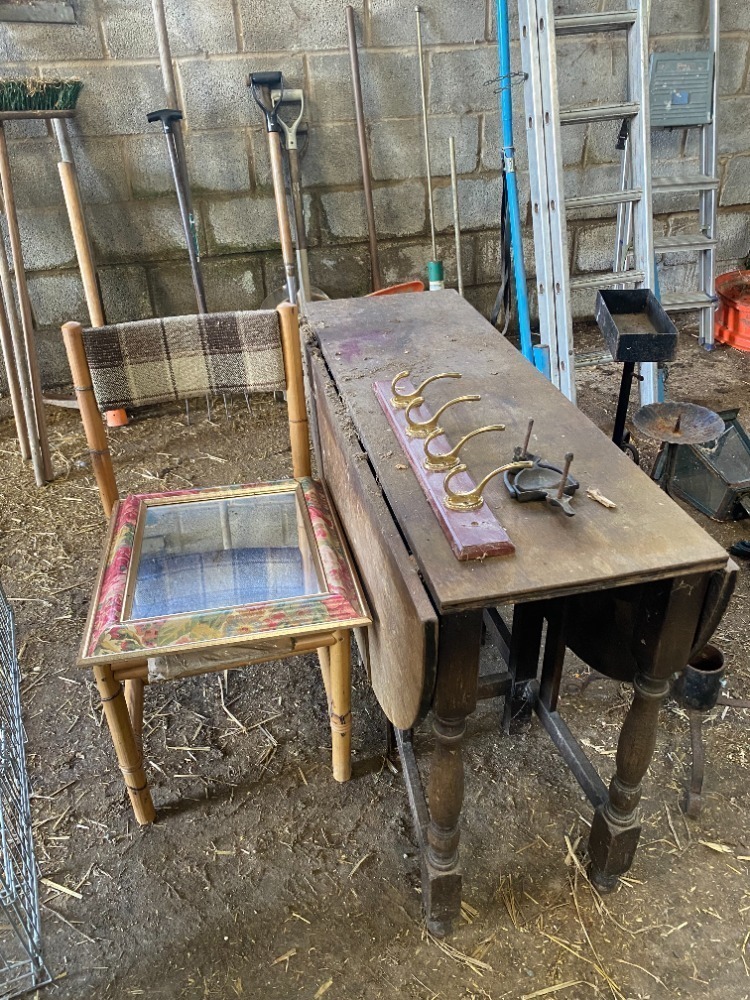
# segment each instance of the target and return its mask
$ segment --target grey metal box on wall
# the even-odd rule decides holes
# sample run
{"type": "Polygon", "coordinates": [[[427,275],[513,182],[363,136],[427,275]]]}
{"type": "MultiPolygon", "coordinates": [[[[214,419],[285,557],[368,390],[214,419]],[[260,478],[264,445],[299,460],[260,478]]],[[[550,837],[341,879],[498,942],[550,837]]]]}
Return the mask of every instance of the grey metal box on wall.
{"type": "Polygon", "coordinates": [[[652,53],[650,69],[650,125],[657,127],[676,127],[702,125],[711,122],[713,75],[713,54],[706,52],[680,53],[671,52],[652,53]]]}

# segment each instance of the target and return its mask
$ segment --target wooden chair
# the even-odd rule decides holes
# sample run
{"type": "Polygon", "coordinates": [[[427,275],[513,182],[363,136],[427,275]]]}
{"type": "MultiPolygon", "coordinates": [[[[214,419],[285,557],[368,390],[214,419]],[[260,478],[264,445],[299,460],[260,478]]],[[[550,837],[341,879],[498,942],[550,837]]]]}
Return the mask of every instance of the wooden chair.
{"type": "Polygon", "coordinates": [[[92,668],[137,822],[145,825],[155,818],[141,750],[144,687],[146,683],[237,667],[317,650],[327,695],[332,738],[333,777],[340,782],[350,778],[351,712],[350,636],[352,628],[371,623],[361,592],[322,485],[311,480],[311,463],[297,309],[286,303],[276,310],[168,318],[85,330],[77,322],[64,325],[63,335],[96,479],[110,528],[78,663],[92,668]],[[101,412],[208,394],[286,390],[294,478],[283,481],[119,498],[101,412]]]}

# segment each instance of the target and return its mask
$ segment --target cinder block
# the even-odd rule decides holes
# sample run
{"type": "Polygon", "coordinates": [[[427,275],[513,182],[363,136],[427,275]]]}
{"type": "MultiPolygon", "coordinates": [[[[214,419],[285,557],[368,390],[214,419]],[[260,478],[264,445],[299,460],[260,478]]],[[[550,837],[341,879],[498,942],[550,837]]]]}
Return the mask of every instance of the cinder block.
{"type": "MultiPolygon", "coordinates": [[[[485,0],[464,0],[460,5],[451,0],[428,0],[420,5],[422,9],[422,32],[424,45],[484,42],[485,37],[485,0]]],[[[416,42],[416,20],[412,5],[404,4],[398,0],[370,0],[369,46],[414,46],[416,42]]]]}
{"type": "MultiPolygon", "coordinates": [[[[18,217],[25,268],[27,272],[51,270],[75,266],[75,249],[64,207],[23,209],[18,212],[18,217]]],[[[10,261],[10,247],[7,235],[7,220],[3,215],[0,222],[8,256],[10,261]]]]}
{"type": "Polygon", "coordinates": [[[744,260],[747,258],[750,245],[750,217],[747,212],[730,212],[719,214],[717,222],[718,240],[717,258],[719,262],[726,262],[738,259],[744,260]]]}
{"type": "Polygon", "coordinates": [[[15,201],[19,209],[56,205],[60,205],[63,199],[57,164],[59,153],[55,141],[50,138],[9,143],[9,153],[15,201]]]}
{"type": "Polygon", "coordinates": [[[627,76],[627,50],[625,37],[609,39],[608,35],[599,35],[594,42],[584,36],[565,36],[557,40],[558,93],[560,107],[619,102],[626,99],[627,76]]]}
{"type": "MultiPolygon", "coordinates": [[[[502,178],[496,175],[473,178],[458,178],[458,196],[462,229],[466,231],[499,226],[500,220],[502,189],[502,178]]],[[[453,227],[452,195],[450,186],[435,187],[434,194],[435,220],[436,227],[440,232],[453,227]]]]}
{"type": "MultiPolygon", "coordinates": [[[[396,121],[374,122],[370,129],[372,174],[376,180],[419,178],[425,177],[425,169],[421,119],[415,118],[396,121]]],[[[457,173],[461,174],[476,171],[478,163],[479,118],[474,116],[465,115],[460,117],[431,117],[429,121],[432,171],[433,176],[450,176],[449,137],[454,136],[456,144],[457,173]]]]}
{"type": "MultiPolygon", "coordinates": [[[[420,113],[419,80],[417,62],[413,54],[389,51],[373,52],[363,50],[360,54],[360,66],[365,114],[368,122],[383,118],[417,117],[420,113]]],[[[329,54],[313,53],[307,59],[310,87],[310,121],[347,121],[355,119],[354,102],[348,54],[336,53],[329,54]]],[[[447,112],[454,112],[458,109],[450,107],[447,112]]]]}
{"type": "Polygon", "coordinates": [[[375,189],[373,196],[378,233],[384,236],[400,237],[416,235],[425,231],[428,223],[426,193],[426,188],[421,182],[409,181],[375,189]]]}
{"type": "Polygon", "coordinates": [[[722,37],[719,64],[719,92],[723,95],[737,94],[743,92],[747,74],[748,56],[750,45],[747,39],[726,38],[722,37]]]}
{"type": "MultiPolygon", "coordinates": [[[[376,223],[378,234],[384,237],[408,236],[423,232],[426,225],[426,198],[425,189],[421,183],[410,181],[386,187],[376,188],[373,193],[376,223]]],[[[324,193],[320,199],[323,212],[323,225],[335,240],[364,239],[367,234],[366,219],[363,195],[360,191],[341,191],[324,193]]]]}
{"type": "Polygon", "coordinates": [[[117,267],[99,267],[98,274],[107,323],[127,322],[154,316],[145,269],[137,266],[119,266],[117,267]]]}
{"type": "Polygon", "coordinates": [[[41,67],[45,78],[75,76],[83,80],[84,86],[77,104],[77,113],[70,123],[71,135],[109,136],[149,132],[152,127],[146,121],[147,113],[162,105],[163,95],[161,74],[158,65],[123,65],[101,62],[76,65],[74,74],[66,63],[41,67]]]}
{"type": "MultiPolygon", "coordinates": [[[[500,230],[492,230],[476,234],[476,273],[475,280],[477,284],[495,284],[499,289],[502,272],[502,239],[500,230]]],[[[524,262],[529,284],[533,284],[533,277],[535,269],[534,246],[532,234],[524,231],[522,235],[524,262]]],[[[509,232],[506,239],[510,239],[509,232]]]]}
{"type": "Polygon", "coordinates": [[[651,146],[652,164],[661,161],[673,161],[681,159],[686,156],[686,143],[689,135],[697,130],[679,129],[656,129],[651,129],[651,146]]]}
{"type": "Polygon", "coordinates": [[[608,271],[612,270],[614,259],[614,228],[610,225],[582,226],[576,233],[573,228],[569,231],[569,247],[571,243],[571,235],[575,232],[575,266],[577,271],[582,273],[608,271]]]}
{"type": "MultiPolygon", "coordinates": [[[[165,10],[172,54],[174,58],[199,53],[211,54],[236,52],[238,48],[231,0],[214,0],[210,3],[187,4],[174,0],[166,0],[165,10]]],[[[105,0],[101,12],[101,21],[109,54],[116,59],[154,58],[158,56],[152,6],[149,0],[105,0]]]]}
{"type": "MultiPolygon", "coordinates": [[[[614,163],[593,166],[568,168],[564,173],[564,191],[565,199],[617,192],[620,188],[620,171],[618,166],[614,163]]],[[[579,218],[591,219],[612,218],[616,216],[616,207],[610,206],[597,208],[588,208],[582,212],[574,209],[567,212],[568,218],[574,219],[579,218]]]]}
{"type": "Polygon", "coordinates": [[[750,204],[750,156],[735,156],[729,160],[719,200],[720,205],[725,206],[750,204]]]}
{"type": "Polygon", "coordinates": [[[275,204],[272,197],[264,196],[245,196],[224,200],[211,200],[207,202],[208,209],[205,220],[208,246],[210,254],[245,253],[252,250],[276,248],[279,244],[279,235],[275,204]]]}
{"type": "Polygon", "coordinates": [[[35,324],[39,328],[50,327],[59,328],[64,322],[75,321],[88,325],[89,318],[81,281],[78,273],[61,273],[52,275],[29,275],[28,284],[35,324]]]}
{"type": "MultiPolygon", "coordinates": [[[[417,241],[401,242],[384,242],[380,244],[379,251],[382,275],[384,284],[394,284],[417,279],[423,281],[428,288],[427,266],[432,254],[431,242],[427,237],[417,241]]],[[[436,241],[438,256],[444,267],[446,287],[457,287],[457,277],[455,244],[452,236],[442,237],[436,241]]],[[[475,278],[475,254],[473,237],[467,236],[461,240],[463,278],[465,286],[473,285],[475,278]]]]}
{"type": "MultiPolygon", "coordinates": [[[[702,35],[707,29],[707,18],[708,4],[700,4],[685,3],[680,0],[661,0],[651,9],[650,26],[650,33],[655,36],[676,35],[702,35]]],[[[724,24],[722,19],[722,29],[724,24]]]]}
{"type": "Polygon", "coordinates": [[[78,176],[82,199],[86,205],[124,201],[130,197],[130,189],[124,164],[123,146],[127,146],[130,140],[117,137],[88,138],[82,139],[78,136],[72,143],[74,160],[78,176]]]}
{"type": "Polygon", "coordinates": [[[429,52],[429,109],[434,114],[458,114],[483,111],[496,111],[498,107],[499,72],[496,46],[488,44],[472,48],[429,52]]]}
{"type": "Polygon", "coordinates": [[[467,288],[465,294],[468,302],[483,316],[488,320],[490,316],[497,296],[497,287],[493,285],[478,285],[467,288]]]}
{"type": "MultiPolygon", "coordinates": [[[[62,24],[3,22],[0,31],[0,63],[35,63],[57,61],[64,52],[66,60],[100,59],[104,55],[98,29],[96,8],[92,2],[76,3],[77,24],[62,24]]],[[[65,75],[69,77],[79,74],[77,66],[73,73],[69,67],[65,75]]],[[[16,75],[4,69],[4,76],[16,75]]]]}
{"type": "Polygon", "coordinates": [[[366,247],[358,245],[349,247],[325,247],[316,249],[310,252],[309,262],[312,283],[332,298],[363,296],[371,290],[370,263],[369,253],[366,247]]]}
{"type": "MultiPolygon", "coordinates": [[[[206,193],[248,191],[250,187],[249,161],[242,132],[234,131],[225,133],[191,132],[185,139],[187,162],[193,197],[206,193]]],[[[175,189],[165,138],[161,129],[155,125],[156,133],[152,136],[135,137],[127,142],[126,152],[133,191],[136,197],[148,197],[174,193],[175,189]]]]}
{"type": "MultiPolygon", "coordinates": [[[[361,184],[361,170],[356,130],[351,123],[327,123],[320,122],[310,124],[307,137],[299,140],[301,154],[300,163],[303,189],[309,187],[361,184]]],[[[250,138],[256,184],[260,187],[272,188],[272,183],[266,130],[253,129],[250,138]]]]}
{"type": "MultiPolygon", "coordinates": [[[[483,116],[482,169],[495,171],[501,169],[501,158],[500,154],[501,138],[499,113],[488,113],[483,116]]],[[[561,130],[561,139],[564,167],[579,165],[583,158],[584,145],[586,138],[586,127],[571,126],[561,130]]],[[[527,169],[528,164],[526,120],[522,113],[517,116],[514,112],[514,126],[513,130],[516,154],[516,169],[527,169]]],[[[515,111],[519,110],[518,104],[516,104],[515,111]]],[[[519,111],[523,112],[523,106],[519,111]]]]}
{"type": "Polygon", "coordinates": [[[203,59],[188,59],[180,61],[178,68],[184,99],[187,122],[190,129],[219,129],[262,125],[263,119],[247,84],[249,72],[282,71],[285,82],[290,88],[301,87],[303,83],[302,58],[284,54],[276,56],[242,54],[241,56],[207,60],[203,59]]]}
{"type": "MultiPolygon", "coordinates": [[[[203,266],[204,281],[209,311],[219,312],[252,309],[258,308],[264,297],[263,272],[260,257],[247,254],[243,259],[205,260],[203,266]]],[[[156,314],[160,316],[195,314],[197,307],[189,265],[181,263],[159,265],[149,270],[149,278],[156,314]]]]}
{"type": "Polygon", "coordinates": [[[187,255],[185,240],[177,204],[172,198],[158,201],[138,201],[99,206],[96,211],[87,213],[90,234],[97,260],[103,263],[139,263],[150,260],[179,258],[187,255]]]}
{"type": "MultiPolygon", "coordinates": [[[[316,49],[340,49],[346,47],[347,39],[344,5],[338,0],[318,0],[314,3],[300,3],[293,0],[283,0],[270,4],[264,0],[239,0],[245,49],[252,52],[282,52],[298,50],[305,51],[316,49]]],[[[362,0],[354,0],[355,18],[359,23],[361,31],[362,0]]]]}
{"type": "Polygon", "coordinates": [[[36,331],[35,339],[40,371],[40,377],[43,390],[47,391],[60,389],[71,385],[71,377],[63,342],[59,329],[54,328],[36,331]]]}
{"type": "Polygon", "coordinates": [[[744,0],[722,0],[721,5],[721,24],[722,32],[727,32],[750,31],[750,8],[744,0]]]}
{"type": "Polygon", "coordinates": [[[738,153],[746,153],[750,144],[750,101],[746,96],[720,98],[718,112],[718,136],[719,154],[738,153]]]}

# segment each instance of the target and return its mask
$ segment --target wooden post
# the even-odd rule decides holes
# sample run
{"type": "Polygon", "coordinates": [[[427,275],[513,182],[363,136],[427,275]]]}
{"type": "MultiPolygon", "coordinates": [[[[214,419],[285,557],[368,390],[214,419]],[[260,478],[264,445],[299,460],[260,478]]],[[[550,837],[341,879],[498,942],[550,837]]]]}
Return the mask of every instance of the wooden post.
{"type": "Polygon", "coordinates": [[[476,707],[482,628],[482,610],[452,614],[441,618],[438,670],[433,707],[434,712],[433,729],[436,741],[432,757],[428,788],[429,823],[427,829],[427,850],[423,865],[423,901],[429,930],[440,937],[448,933],[460,912],[462,879],[459,868],[460,819],[464,793],[464,772],[462,749],[466,718],[476,707]]]}
{"type": "Polygon", "coordinates": [[[25,345],[25,353],[30,379],[30,386],[34,409],[36,427],[41,453],[41,458],[44,481],[48,482],[53,479],[53,473],[46,424],[31,308],[24,266],[18,221],[15,206],[8,150],[3,121],[0,121],[0,179],[8,228],[19,302],[21,307],[21,316],[25,345]]]}
{"type": "Polygon", "coordinates": [[[351,631],[347,630],[337,633],[337,642],[329,650],[330,678],[329,715],[332,738],[332,766],[334,779],[339,782],[349,781],[351,773],[351,631]]]}
{"type": "Polygon", "coordinates": [[[78,323],[67,323],[62,328],[63,338],[91,458],[92,466],[96,478],[105,515],[109,517],[118,500],[118,492],[102,419],[95,400],[90,373],[82,337],[82,326],[78,323]]]}
{"type": "Polygon", "coordinates": [[[644,585],[633,635],[633,651],[638,667],[634,682],[634,696],[619,737],[616,758],[616,772],[611,781],[608,801],[595,812],[589,838],[588,851],[591,862],[591,881],[603,892],[615,887],[619,879],[632,865],[641,832],[639,809],[643,781],[655,749],[660,707],[669,690],[671,675],[686,666],[709,577],[691,576],[644,585]]]}
{"type": "Polygon", "coordinates": [[[139,824],[145,825],[154,821],[156,815],[143,766],[142,755],[137,743],[133,730],[121,683],[115,680],[110,666],[106,664],[94,666],[94,674],[119,763],[131,801],[136,819],[139,824]]]}
{"type": "Polygon", "coordinates": [[[287,401],[293,469],[294,478],[310,477],[311,473],[311,461],[308,420],[303,371],[297,306],[284,303],[276,308],[279,316],[283,354],[287,388],[287,401]]]}

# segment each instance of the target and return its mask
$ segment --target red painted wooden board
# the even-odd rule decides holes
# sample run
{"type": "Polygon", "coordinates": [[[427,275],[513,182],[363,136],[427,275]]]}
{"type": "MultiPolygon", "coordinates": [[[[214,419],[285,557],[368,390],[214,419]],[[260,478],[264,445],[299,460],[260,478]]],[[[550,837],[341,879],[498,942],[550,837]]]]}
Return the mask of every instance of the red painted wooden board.
{"type": "MultiPolygon", "coordinates": [[[[378,381],[373,384],[375,394],[446,537],[455,556],[461,561],[476,560],[515,553],[515,547],[507,534],[486,504],[474,511],[453,511],[445,507],[443,499],[446,493],[443,485],[447,472],[432,472],[424,468],[424,439],[410,437],[407,433],[405,409],[394,407],[391,401],[393,392],[389,381],[378,381]]],[[[451,479],[451,487],[460,492],[468,492],[477,485],[467,473],[462,472],[451,479]]],[[[449,451],[452,445],[443,434],[433,440],[432,449],[435,453],[449,451]]],[[[424,404],[411,412],[416,419],[426,422],[432,415],[428,406],[424,404]]],[[[410,379],[402,379],[398,388],[404,394],[415,391],[410,379]]]]}

